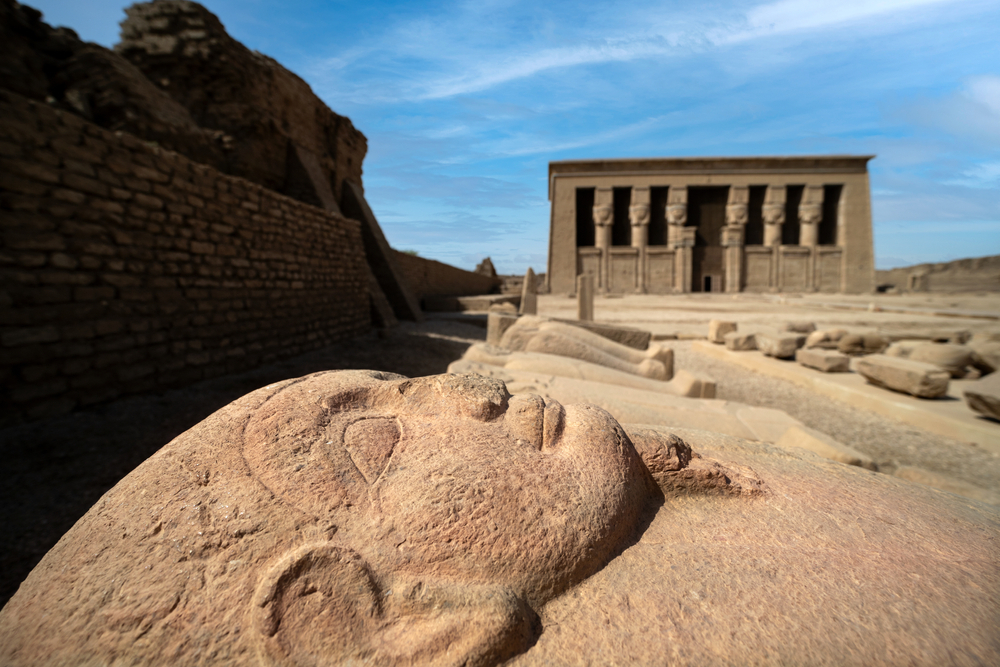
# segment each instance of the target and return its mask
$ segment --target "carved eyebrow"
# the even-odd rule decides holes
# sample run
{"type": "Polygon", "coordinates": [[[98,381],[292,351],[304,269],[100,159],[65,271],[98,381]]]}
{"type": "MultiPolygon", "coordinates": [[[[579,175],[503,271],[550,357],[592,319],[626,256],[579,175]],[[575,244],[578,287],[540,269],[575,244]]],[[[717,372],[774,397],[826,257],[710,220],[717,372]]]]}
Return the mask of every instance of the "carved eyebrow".
{"type": "Polygon", "coordinates": [[[346,426],[343,435],[343,444],[351,459],[368,484],[372,485],[384,471],[401,436],[401,431],[396,417],[378,416],[363,417],[346,426]]]}

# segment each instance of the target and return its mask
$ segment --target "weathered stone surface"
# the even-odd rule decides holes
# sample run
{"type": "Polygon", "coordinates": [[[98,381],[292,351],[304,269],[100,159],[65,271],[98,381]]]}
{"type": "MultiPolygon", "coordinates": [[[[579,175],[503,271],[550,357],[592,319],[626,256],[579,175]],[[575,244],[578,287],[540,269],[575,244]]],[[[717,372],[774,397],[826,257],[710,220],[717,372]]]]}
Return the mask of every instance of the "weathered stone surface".
{"type": "Polygon", "coordinates": [[[582,664],[607,654],[627,664],[658,664],[667,654],[683,665],[756,662],[823,664],[849,656],[864,664],[946,664],[956,654],[985,665],[1000,660],[995,638],[995,600],[1000,591],[997,513],[918,485],[777,448],[702,431],[617,423],[597,407],[567,406],[527,395],[510,397],[499,382],[459,375],[409,380],[372,372],[337,372],[277,383],[238,400],[171,442],[110,491],[45,557],[0,615],[0,661],[7,665],[132,663],[137,664],[214,662],[236,665],[368,662],[379,664],[582,664]],[[746,633],[746,621],[766,615],[768,622],[746,633]]]}
{"type": "Polygon", "coordinates": [[[644,353],[620,344],[582,328],[533,316],[523,316],[507,329],[499,346],[509,350],[553,354],[583,360],[641,376],[659,380],[669,380],[673,374],[673,352],[670,348],[653,343],[644,353]]]}
{"type": "Polygon", "coordinates": [[[579,274],[576,280],[577,318],[581,321],[589,322],[594,320],[594,282],[592,274],[579,274]]]}
{"type": "Polygon", "coordinates": [[[490,345],[495,346],[499,346],[503,337],[506,332],[518,319],[518,315],[492,311],[487,314],[487,337],[486,342],[490,345]]]}
{"type": "Polygon", "coordinates": [[[379,664],[496,664],[530,647],[541,630],[535,609],[600,569],[622,547],[634,539],[644,514],[654,510],[664,492],[747,498],[766,494],[767,488],[751,469],[695,456],[684,441],[649,428],[633,428],[635,446],[608,413],[592,406],[566,406],[534,396],[511,397],[500,382],[476,376],[440,376],[411,380],[370,370],[321,373],[272,385],[238,400],[173,441],[111,490],[45,557],[0,615],[0,660],[4,665],[150,663],[191,664],[206,655],[236,665],[341,663],[364,659],[379,664]]]}
{"type": "Polygon", "coordinates": [[[720,344],[724,344],[726,334],[738,331],[738,323],[712,319],[709,323],[708,334],[708,340],[713,343],[720,344]]]}
{"type": "Polygon", "coordinates": [[[641,351],[648,349],[651,343],[652,335],[650,331],[624,325],[599,322],[553,318],[553,321],[561,322],[577,326],[598,334],[613,341],[641,351]]]}
{"type": "Polygon", "coordinates": [[[927,344],[927,340],[923,339],[901,339],[891,343],[883,353],[889,356],[904,358],[909,358],[915,347],[922,345],[927,344]]]}
{"type": "Polygon", "coordinates": [[[973,350],[974,354],[972,364],[984,374],[993,373],[1000,369],[1000,341],[980,340],[975,340],[969,342],[969,347],[973,350]]]}
{"type": "Polygon", "coordinates": [[[704,398],[714,398],[716,390],[715,380],[699,377],[683,370],[677,371],[672,379],[666,382],[647,378],[586,361],[545,353],[510,351],[505,349],[477,343],[469,347],[462,359],[449,365],[449,372],[469,372],[463,362],[471,362],[515,370],[521,370],[609,384],[668,394],[704,398]]]}
{"type": "Polygon", "coordinates": [[[597,574],[541,610],[542,634],[533,648],[513,661],[513,665],[587,664],[600,655],[617,664],[654,665],[782,664],[805,665],[991,664],[1000,659],[996,638],[996,598],[1000,585],[1000,559],[995,548],[998,532],[996,511],[896,478],[766,445],[746,443],[709,433],[670,429],[697,452],[751,468],[771,491],[764,501],[741,504],[722,498],[706,504],[702,499],[669,497],[639,541],[597,574]]]}
{"type": "Polygon", "coordinates": [[[786,332],[804,334],[809,334],[816,331],[816,325],[812,322],[785,322],[779,326],[779,331],[786,332]]]}
{"type": "Polygon", "coordinates": [[[854,356],[859,355],[876,354],[885,349],[890,342],[877,334],[847,334],[838,341],[837,349],[842,353],[854,356]]]}
{"type": "Polygon", "coordinates": [[[796,351],[795,356],[796,361],[801,365],[825,372],[848,372],[850,369],[850,357],[835,351],[827,350],[820,348],[803,348],[796,351]]]}
{"type": "Polygon", "coordinates": [[[971,365],[973,358],[973,351],[968,346],[945,343],[926,343],[913,347],[908,357],[909,359],[932,364],[947,371],[954,378],[960,378],[965,376],[967,367],[971,365]]]}
{"type": "Polygon", "coordinates": [[[937,489],[996,506],[1000,506],[1000,494],[939,472],[931,471],[911,466],[899,466],[892,474],[896,476],[917,483],[926,485],[937,489]]]}
{"type": "Polygon", "coordinates": [[[988,417],[1000,420],[1000,373],[993,373],[967,386],[962,392],[969,408],[988,417]]]}
{"type": "Polygon", "coordinates": [[[529,267],[525,274],[522,289],[521,301],[519,308],[519,314],[526,315],[537,315],[537,288],[536,277],[533,270],[529,267]]]}
{"type": "Polygon", "coordinates": [[[217,17],[201,5],[183,0],[161,0],[129,6],[115,52],[136,67],[176,102],[189,111],[198,125],[230,137],[226,144],[226,171],[310,204],[327,207],[322,190],[329,188],[334,207],[341,202],[343,182],[348,181],[362,187],[362,163],[367,150],[367,141],[348,119],[333,112],[316,96],[307,83],[269,57],[249,49],[229,35],[217,17]]]}
{"type": "Polygon", "coordinates": [[[856,360],[855,370],[866,378],[869,383],[879,386],[924,398],[934,398],[944,395],[947,391],[950,375],[936,366],[922,362],[882,355],[871,355],[856,360]]]}
{"type": "Polygon", "coordinates": [[[794,357],[796,350],[800,348],[804,344],[806,336],[801,334],[784,334],[756,333],[756,340],[757,348],[765,355],[778,358],[790,358],[794,357]]]}
{"type": "Polygon", "coordinates": [[[816,347],[830,349],[836,349],[838,343],[848,332],[843,329],[838,329],[834,330],[828,330],[814,331],[808,334],[805,342],[804,347],[808,348],[812,348],[816,347]]]}
{"type": "Polygon", "coordinates": [[[735,351],[748,351],[757,349],[756,334],[751,333],[729,332],[724,337],[724,342],[727,349],[735,351]]]}
{"type": "Polygon", "coordinates": [[[849,465],[857,466],[872,470],[877,470],[877,466],[871,458],[853,448],[839,442],[830,436],[814,429],[801,425],[789,427],[782,436],[776,441],[777,446],[787,448],[797,447],[814,453],[822,457],[849,465]]]}

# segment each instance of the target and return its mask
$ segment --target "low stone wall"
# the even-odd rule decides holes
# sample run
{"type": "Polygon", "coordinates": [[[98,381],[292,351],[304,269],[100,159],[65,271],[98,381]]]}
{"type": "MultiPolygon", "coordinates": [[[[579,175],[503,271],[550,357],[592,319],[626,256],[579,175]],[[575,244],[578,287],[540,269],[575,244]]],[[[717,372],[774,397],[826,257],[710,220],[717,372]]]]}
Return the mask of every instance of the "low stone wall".
{"type": "Polygon", "coordinates": [[[179,386],[211,376],[242,370],[358,334],[370,326],[366,276],[359,224],[152,146],[126,134],[109,132],[72,115],[0,90],[0,380],[0,424],[56,414],[126,394],[179,386]]]}
{"type": "Polygon", "coordinates": [[[468,271],[440,262],[393,250],[393,258],[404,275],[411,289],[418,299],[436,296],[460,296],[489,294],[499,287],[502,280],[468,271]]]}

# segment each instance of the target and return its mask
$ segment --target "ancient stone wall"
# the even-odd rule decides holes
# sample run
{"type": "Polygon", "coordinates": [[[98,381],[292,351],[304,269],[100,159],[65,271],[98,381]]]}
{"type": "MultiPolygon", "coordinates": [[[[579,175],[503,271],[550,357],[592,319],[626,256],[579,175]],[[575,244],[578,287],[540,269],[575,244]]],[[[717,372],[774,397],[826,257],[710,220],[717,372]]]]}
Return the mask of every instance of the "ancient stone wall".
{"type": "Polygon", "coordinates": [[[410,287],[419,300],[429,296],[463,296],[489,294],[496,290],[501,283],[500,279],[465,270],[440,262],[393,250],[393,256],[410,287]]]}
{"type": "Polygon", "coordinates": [[[0,424],[36,418],[131,393],[181,385],[309,350],[364,331],[369,325],[367,278],[358,223],[297,201],[151,145],[128,134],[108,132],[74,115],[0,90],[0,380],[0,424]]]}
{"type": "Polygon", "coordinates": [[[900,291],[915,292],[1000,292],[1000,255],[973,258],[969,258],[942,263],[928,263],[876,272],[876,280],[880,290],[894,288],[900,291]]]}
{"type": "Polygon", "coordinates": [[[122,24],[122,39],[114,51],[140,69],[152,83],[182,105],[201,127],[224,132],[232,138],[228,146],[226,171],[313,205],[340,203],[343,180],[349,180],[362,187],[362,162],[367,150],[367,140],[348,119],[333,112],[314,93],[307,83],[272,59],[250,49],[228,35],[219,19],[199,4],[183,0],[160,0],[134,5],[126,9],[128,17],[122,24]]]}

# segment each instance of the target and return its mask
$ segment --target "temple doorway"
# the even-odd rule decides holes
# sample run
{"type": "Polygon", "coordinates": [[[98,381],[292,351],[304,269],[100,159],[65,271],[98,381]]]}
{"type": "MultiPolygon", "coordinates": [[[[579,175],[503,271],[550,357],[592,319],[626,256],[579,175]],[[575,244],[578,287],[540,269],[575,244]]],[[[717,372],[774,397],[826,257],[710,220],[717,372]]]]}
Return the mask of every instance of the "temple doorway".
{"type": "Polygon", "coordinates": [[[721,245],[722,230],[725,225],[725,214],[729,186],[688,187],[688,214],[687,225],[696,228],[695,244],[692,250],[692,283],[691,288],[693,292],[721,292],[725,283],[724,249],[721,245]]]}

